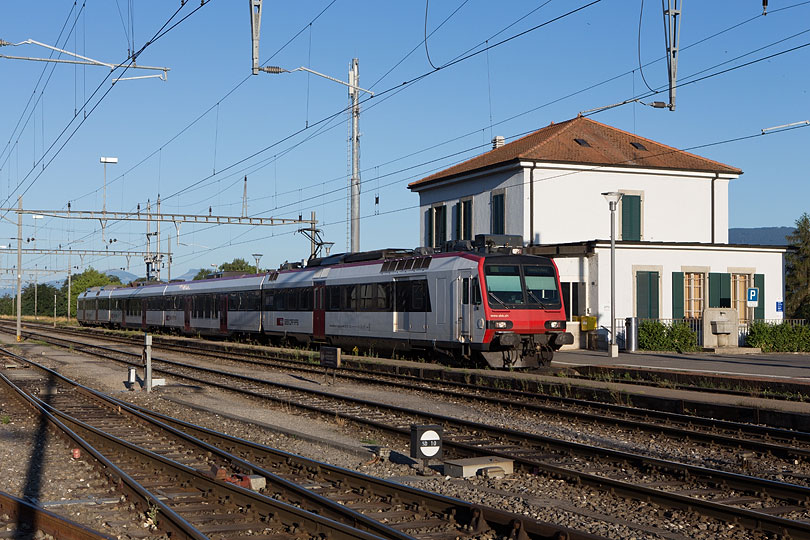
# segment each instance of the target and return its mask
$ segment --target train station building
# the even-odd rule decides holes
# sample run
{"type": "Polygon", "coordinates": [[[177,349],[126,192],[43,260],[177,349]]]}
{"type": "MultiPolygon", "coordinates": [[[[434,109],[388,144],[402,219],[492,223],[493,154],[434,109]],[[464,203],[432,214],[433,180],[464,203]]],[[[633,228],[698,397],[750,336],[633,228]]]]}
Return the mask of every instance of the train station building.
{"type": "Polygon", "coordinates": [[[728,244],[729,185],[743,173],[740,169],[668,146],[581,116],[561,123],[553,124],[510,143],[496,136],[492,150],[410,184],[408,188],[420,195],[421,244],[437,247],[451,240],[466,240],[483,233],[522,235],[527,252],[552,257],[558,266],[568,318],[587,315],[597,317],[599,327],[610,328],[610,248],[611,214],[603,192],[622,193],[616,212],[616,318],[700,320],[705,308],[736,308],[742,326],[753,320],[782,320],[786,247],[728,244]],[[746,290],[751,287],[760,289],[757,308],[746,307],[746,290]]]}

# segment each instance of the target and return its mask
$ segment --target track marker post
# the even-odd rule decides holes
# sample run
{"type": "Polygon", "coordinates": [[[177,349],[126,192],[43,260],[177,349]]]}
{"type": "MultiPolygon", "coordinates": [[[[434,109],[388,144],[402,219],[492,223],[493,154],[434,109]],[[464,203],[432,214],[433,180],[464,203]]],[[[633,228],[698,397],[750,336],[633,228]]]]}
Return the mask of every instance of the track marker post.
{"type": "Polygon", "coordinates": [[[422,460],[422,474],[424,474],[431,459],[441,459],[443,455],[442,444],[442,427],[438,425],[425,425],[411,424],[411,433],[410,457],[422,460]]]}
{"type": "Polygon", "coordinates": [[[149,333],[145,333],[145,339],[143,353],[143,359],[145,370],[145,377],[146,391],[151,393],[152,387],[152,370],[151,359],[152,337],[149,333]]]}

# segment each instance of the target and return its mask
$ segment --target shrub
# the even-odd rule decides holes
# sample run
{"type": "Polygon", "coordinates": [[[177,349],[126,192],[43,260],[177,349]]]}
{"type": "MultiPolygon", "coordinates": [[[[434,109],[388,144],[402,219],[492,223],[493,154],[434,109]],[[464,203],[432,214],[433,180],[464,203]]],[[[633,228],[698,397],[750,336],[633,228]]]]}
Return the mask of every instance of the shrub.
{"type": "Polygon", "coordinates": [[[667,325],[655,320],[642,321],[639,327],[639,334],[638,338],[639,348],[643,350],[688,352],[697,350],[697,334],[687,324],[680,322],[667,325]]]}
{"type": "Polygon", "coordinates": [[[810,352],[810,326],[793,326],[787,323],[775,324],[769,324],[762,322],[755,322],[750,325],[746,341],[748,346],[761,348],[765,352],[810,352]]]}

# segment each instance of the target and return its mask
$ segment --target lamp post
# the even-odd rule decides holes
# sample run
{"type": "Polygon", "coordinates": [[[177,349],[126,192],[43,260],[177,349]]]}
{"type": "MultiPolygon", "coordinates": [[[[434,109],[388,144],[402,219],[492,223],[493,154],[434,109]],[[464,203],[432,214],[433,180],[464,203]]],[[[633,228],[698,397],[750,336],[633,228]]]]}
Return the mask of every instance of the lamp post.
{"type": "Polygon", "coordinates": [[[103,213],[106,213],[106,188],[107,184],[106,179],[106,170],[107,164],[118,164],[118,157],[101,157],[100,161],[104,166],[104,175],[103,198],[103,213]]]}
{"type": "Polygon", "coordinates": [[[255,258],[256,264],[256,272],[258,275],[259,271],[259,261],[263,254],[259,253],[254,253],[251,255],[255,258]]]}
{"type": "Polygon", "coordinates": [[[618,347],[615,342],[615,334],[616,330],[615,325],[615,213],[617,205],[622,197],[622,193],[616,192],[606,192],[602,194],[608,202],[611,215],[611,289],[610,318],[611,326],[608,353],[610,357],[618,357],[618,347]]]}
{"type": "Polygon", "coordinates": [[[359,80],[359,60],[355,58],[350,62],[349,82],[345,82],[335,78],[315,71],[305,67],[301,67],[289,70],[276,66],[254,67],[254,73],[260,71],[272,74],[290,73],[297,71],[304,71],[349,87],[350,112],[351,110],[350,120],[352,164],[352,173],[349,186],[350,214],[349,218],[350,226],[350,252],[359,252],[359,222],[360,216],[359,203],[360,189],[359,166],[359,115],[360,111],[359,98],[359,93],[364,92],[373,97],[374,93],[358,86],[359,80]]]}

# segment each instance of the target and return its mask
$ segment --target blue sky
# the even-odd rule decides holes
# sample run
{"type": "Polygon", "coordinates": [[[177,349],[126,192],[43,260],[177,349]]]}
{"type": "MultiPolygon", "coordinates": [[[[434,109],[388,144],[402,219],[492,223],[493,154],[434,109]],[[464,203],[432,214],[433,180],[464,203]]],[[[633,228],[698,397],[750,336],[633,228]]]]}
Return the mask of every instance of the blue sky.
{"type": "MultiPolygon", "coordinates": [[[[164,212],[240,215],[244,175],[248,176],[249,215],[298,218],[314,212],[335,252],[347,250],[346,187],[349,172],[347,90],[342,85],[304,73],[252,76],[248,1],[211,0],[201,8],[197,0],[185,3],[171,24],[187,17],[140,53],[138,64],[169,67],[168,80],[126,80],[111,86],[109,69],[0,59],[3,99],[0,109],[0,202],[9,207],[23,191],[25,208],[101,210],[103,177],[99,156],[118,156],[119,164],[108,166],[107,210],[132,211],[161,195],[164,212]]],[[[360,85],[377,93],[363,102],[361,117],[361,249],[418,245],[418,197],[405,188],[409,182],[485,151],[494,134],[510,139],[584,111],[642,96],[642,101],[667,100],[661,3],[646,0],[639,34],[640,0],[508,2],[449,0],[430,3],[427,22],[429,61],[424,46],[425,2],[324,1],[265,3],[259,61],[289,69],[304,66],[346,81],[350,59],[360,58],[360,85]],[[639,53],[647,84],[662,92],[650,98],[639,68],[639,53]],[[440,67],[466,55],[470,57],[434,72],[430,62],[440,67]]],[[[730,187],[730,227],[791,225],[810,205],[807,154],[810,143],[810,126],[761,136],[761,129],[809,119],[810,2],[772,2],[765,17],[759,1],[719,0],[711,2],[687,2],[682,17],[677,102],[674,112],[631,103],[592,115],[598,121],[741,168],[745,173],[730,187]],[[696,79],[798,47],[792,51],[692,83],[696,79]]],[[[113,63],[125,61],[130,47],[141,49],[181,5],[178,1],[77,2],[0,2],[0,39],[13,43],[31,39],[113,63]]],[[[180,245],[173,241],[173,275],[259,252],[264,268],[309,256],[309,242],[292,227],[209,227],[181,225],[180,245]]],[[[27,215],[23,237],[37,237],[37,247],[105,248],[97,221],[34,220],[27,215]]],[[[142,250],[145,246],[145,223],[111,224],[104,237],[118,239],[112,248],[142,250]]],[[[102,269],[127,267],[126,259],[74,258],[72,264],[102,269]]],[[[30,45],[0,48],[2,55],[48,57],[49,50],[30,45]]],[[[67,261],[50,256],[26,256],[23,267],[67,267],[67,261]]],[[[3,244],[16,236],[13,213],[0,223],[3,244]]],[[[133,256],[128,269],[142,276],[144,263],[133,256]]],[[[17,262],[8,255],[0,257],[4,269],[17,262]]],[[[164,240],[175,227],[162,227],[164,240]]]]}

